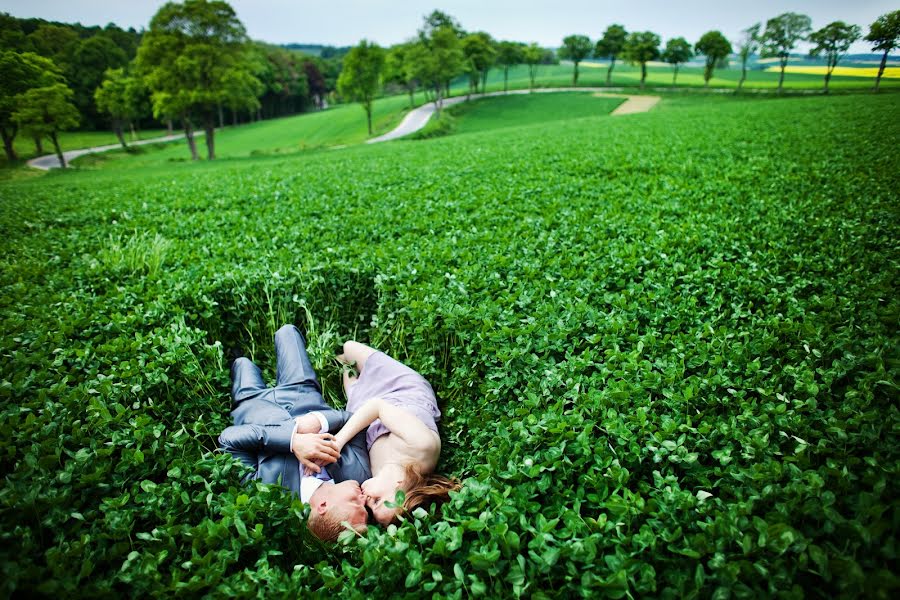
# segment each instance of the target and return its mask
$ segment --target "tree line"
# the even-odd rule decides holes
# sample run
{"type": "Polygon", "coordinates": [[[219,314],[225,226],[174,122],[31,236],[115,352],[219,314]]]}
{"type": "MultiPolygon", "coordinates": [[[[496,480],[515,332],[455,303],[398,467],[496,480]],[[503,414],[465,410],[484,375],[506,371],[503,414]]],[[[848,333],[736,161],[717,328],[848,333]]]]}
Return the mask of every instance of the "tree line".
{"type": "MultiPolygon", "coordinates": [[[[442,98],[449,94],[449,82],[460,74],[468,77],[470,94],[485,88],[489,69],[499,67],[504,71],[504,92],[508,87],[508,73],[511,66],[525,64],[529,66],[530,84],[533,88],[537,64],[554,61],[553,52],[518,42],[496,41],[485,32],[466,33],[453,18],[438,10],[427,16],[416,38],[384,50],[365,40],[348,53],[338,84],[341,94],[362,104],[367,116],[370,135],[372,131],[372,103],[382,83],[399,85],[407,91],[412,106],[414,92],[420,87],[440,112],[442,98]]],[[[641,67],[640,87],[644,88],[648,63],[658,59],[673,66],[673,85],[677,80],[678,68],[696,55],[705,57],[704,80],[707,87],[716,67],[725,67],[729,56],[735,52],[730,41],[719,31],[708,31],[693,45],[682,37],[671,38],[662,49],[660,36],[651,31],[629,32],[620,24],[612,24],[595,43],[587,35],[571,35],[564,38],[557,57],[573,62],[573,87],[578,85],[579,63],[591,57],[609,60],[606,83],[610,85],[617,58],[641,67]]],[[[791,52],[801,40],[813,43],[810,56],[825,56],[827,64],[824,85],[826,94],[831,76],[839,60],[861,36],[860,27],[837,21],[812,32],[811,19],[805,15],[788,12],[745,29],[736,45],[742,71],[737,90],[744,85],[749,57],[758,52],[764,57],[778,57],[780,67],[778,92],[782,92],[785,69],[791,52]]],[[[900,42],[900,10],[878,17],[864,39],[883,55],[875,84],[876,91],[885,68],[887,56],[900,42]]]]}
{"type": "MultiPolygon", "coordinates": [[[[43,153],[42,140],[49,139],[63,162],[57,139],[57,132],[79,126],[95,130],[110,125],[122,146],[127,147],[126,132],[134,139],[141,125],[160,124],[172,131],[176,123],[189,134],[192,157],[197,157],[192,133],[198,127],[209,131],[209,126],[282,116],[324,107],[336,94],[337,80],[346,49],[322,48],[320,56],[250,40],[228,3],[189,0],[183,4],[171,3],[161,7],[147,31],[124,30],[112,24],[102,28],[13,17],[0,12],[0,63],[4,75],[0,84],[0,128],[8,161],[17,160],[13,142],[19,133],[33,138],[37,154],[43,153]],[[31,90],[49,88],[38,93],[31,90]]],[[[215,156],[212,135],[207,140],[209,157],[215,156]]]]}
{"type": "MultiPolygon", "coordinates": [[[[748,59],[757,52],[764,58],[778,58],[780,69],[778,92],[782,92],[785,70],[790,54],[800,41],[807,41],[814,45],[808,54],[813,57],[824,56],[827,64],[823,90],[827,93],[830,79],[838,62],[846,53],[851,45],[862,38],[860,26],[835,21],[816,31],[812,31],[812,21],[808,16],[791,12],[787,12],[767,20],[765,24],[757,23],[742,31],[735,50],[730,42],[719,30],[708,31],[693,45],[682,37],[671,38],[661,49],[661,37],[650,31],[628,33],[620,24],[610,25],[595,44],[586,35],[572,35],[565,37],[559,55],[573,62],[573,85],[577,85],[579,63],[591,57],[609,60],[606,83],[611,86],[611,76],[618,57],[641,67],[641,89],[645,83],[647,62],[661,60],[673,66],[673,85],[677,80],[678,68],[696,56],[705,57],[704,80],[707,87],[716,68],[727,66],[728,57],[736,52],[741,62],[741,77],[737,86],[740,91],[746,78],[748,59]]],[[[880,16],[873,24],[864,39],[873,44],[873,51],[884,52],[875,83],[875,91],[879,86],[889,52],[896,48],[900,39],[900,10],[880,16]]]]}
{"type": "MultiPolygon", "coordinates": [[[[705,85],[736,50],[720,31],[708,31],[693,45],[682,37],[670,38],[662,49],[660,36],[650,31],[628,32],[621,24],[610,25],[595,43],[586,35],[566,35],[559,52],[520,42],[495,40],[487,32],[467,32],[452,16],[437,10],[426,16],[415,37],[386,49],[365,40],[345,52],[329,47],[327,58],[309,56],[281,47],[251,41],[232,7],[223,0],[187,0],[164,4],[153,17],[146,31],[123,30],[111,24],[104,28],[61,24],[0,14],[0,67],[5,75],[0,82],[0,128],[8,161],[16,160],[13,141],[20,130],[33,138],[39,153],[42,138],[50,138],[64,166],[57,132],[108,118],[122,146],[126,146],[125,132],[151,117],[171,130],[176,121],[182,128],[193,159],[199,159],[194,133],[203,130],[209,159],[215,158],[215,128],[230,123],[285,115],[325,105],[329,97],[362,103],[372,135],[372,103],[384,89],[408,92],[411,107],[418,89],[440,110],[453,80],[463,75],[469,82],[469,94],[485,90],[491,68],[502,68],[507,91],[509,68],[527,64],[532,89],[539,64],[556,64],[559,57],[573,62],[573,86],[578,84],[579,64],[590,56],[608,60],[607,86],[618,58],[641,67],[640,87],[644,88],[648,61],[662,60],[672,65],[674,84],[680,67],[696,55],[705,57],[705,85]]],[[[809,16],[788,12],[745,29],[735,46],[742,70],[738,91],[744,84],[749,56],[777,57],[780,65],[779,93],[790,53],[802,39],[814,44],[810,55],[826,57],[825,91],[838,61],[861,35],[860,27],[837,21],[813,32],[809,16]]],[[[884,54],[875,84],[877,90],[889,54],[900,41],[900,10],[882,16],[871,25],[865,39],[884,54]]]]}

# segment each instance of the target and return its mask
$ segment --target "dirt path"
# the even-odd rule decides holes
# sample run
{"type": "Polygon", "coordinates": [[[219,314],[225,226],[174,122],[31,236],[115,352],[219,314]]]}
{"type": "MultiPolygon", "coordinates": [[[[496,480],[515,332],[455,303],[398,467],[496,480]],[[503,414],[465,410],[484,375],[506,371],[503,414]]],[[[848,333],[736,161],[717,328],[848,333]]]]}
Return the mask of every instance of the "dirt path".
{"type": "MultiPolygon", "coordinates": [[[[63,151],[63,157],[68,165],[74,159],[87,154],[103,152],[122,147],[119,143],[108,145],[75,150],[63,151]]],[[[28,166],[42,170],[47,170],[62,167],[56,154],[51,154],[34,158],[26,162],[28,166]]],[[[173,141],[183,139],[184,134],[173,134],[173,135],[130,142],[128,146],[136,146],[156,143],[173,141]]],[[[204,135],[204,132],[194,132],[195,138],[204,135]]]]}
{"type": "MultiPolygon", "coordinates": [[[[568,92],[593,92],[596,97],[606,97],[625,98],[624,102],[610,114],[616,116],[646,112],[655,106],[661,98],[659,96],[633,95],[609,92],[621,91],[621,88],[574,88],[566,87],[564,88],[538,88],[533,90],[511,90],[507,92],[494,92],[483,94],[472,94],[471,98],[491,97],[516,94],[568,92]]],[[[403,137],[422,129],[436,111],[434,103],[430,102],[409,112],[395,129],[381,136],[366,141],[368,144],[389,141],[403,137]]],[[[466,96],[457,96],[443,100],[443,107],[451,106],[468,100],[466,96]]]]}

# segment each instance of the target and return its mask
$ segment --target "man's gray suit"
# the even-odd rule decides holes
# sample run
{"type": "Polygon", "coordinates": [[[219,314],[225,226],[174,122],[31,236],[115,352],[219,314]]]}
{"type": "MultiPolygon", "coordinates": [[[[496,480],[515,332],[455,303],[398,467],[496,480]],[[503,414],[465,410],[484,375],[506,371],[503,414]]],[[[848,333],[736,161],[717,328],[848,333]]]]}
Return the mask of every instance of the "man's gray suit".
{"type": "MultiPolygon", "coordinates": [[[[329,433],[336,433],[350,417],[352,413],[333,409],[325,404],[317,378],[307,355],[303,338],[294,325],[285,325],[275,335],[277,362],[276,387],[267,387],[257,366],[246,358],[238,358],[231,367],[234,426],[226,428],[219,437],[220,447],[229,452],[256,471],[247,479],[257,479],[267,483],[279,483],[299,495],[301,478],[299,462],[291,451],[291,441],[295,428],[295,418],[313,411],[319,411],[327,420],[329,433]]],[[[365,481],[372,476],[363,430],[342,448],[340,459],[324,468],[337,483],[347,480],[365,481]]]]}

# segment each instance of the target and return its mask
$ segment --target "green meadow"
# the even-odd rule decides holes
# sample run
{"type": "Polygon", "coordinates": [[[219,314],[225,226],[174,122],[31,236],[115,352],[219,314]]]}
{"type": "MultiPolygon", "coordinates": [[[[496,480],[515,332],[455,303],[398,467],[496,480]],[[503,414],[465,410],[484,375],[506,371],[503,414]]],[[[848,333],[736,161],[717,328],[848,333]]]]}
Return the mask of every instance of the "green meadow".
{"type": "MultiPolygon", "coordinates": [[[[60,148],[65,151],[97,146],[111,145],[119,143],[113,131],[68,131],[59,133],[60,148]]],[[[16,153],[21,160],[27,160],[38,155],[34,141],[26,136],[20,134],[15,138],[14,145],[16,153]]],[[[166,135],[166,129],[137,130],[136,135],[137,140],[150,139],[166,135]]],[[[54,148],[50,139],[45,139],[42,143],[44,154],[54,153],[54,148]]],[[[4,155],[0,159],[0,169],[8,166],[4,155]]],[[[126,144],[133,141],[129,131],[125,134],[126,144]]]]}
{"type": "MultiPolygon", "coordinates": [[[[218,157],[229,158],[283,154],[334,148],[363,142],[368,136],[364,111],[358,104],[340,104],[322,111],[225,128],[216,134],[216,153],[218,157]]],[[[183,140],[140,149],[136,156],[119,150],[80,158],[75,164],[87,168],[109,167],[133,169],[154,165],[190,162],[190,155],[183,140]]],[[[374,103],[373,126],[376,134],[385,133],[396,126],[409,106],[409,96],[401,95],[380,99],[374,103]]],[[[205,142],[201,136],[196,139],[201,156],[205,156],[205,142]]],[[[418,104],[425,102],[420,93],[417,97],[418,104]]]]}
{"type": "MultiPolygon", "coordinates": [[[[555,87],[572,85],[573,64],[562,63],[558,65],[538,65],[535,84],[542,87],[555,87]]],[[[580,63],[578,85],[586,87],[605,86],[608,63],[592,61],[580,63]]],[[[641,74],[640,67],[618,60],[613,70],[611,85],[617,87],[639,87],[641,74]]],[[[823,75],[787,73],[785,77],[784,90],[814,90],[823,88],[823,75]]],[[[772,90],[778,86],[779,73],[760,70],[748,70],[744,89],[772,90]]],[[[871,89],[874,84],[873,77],[855,77],[834,75],[830,84],[832,91],[871,89]]],[[[715,88],[736,88],[741,76],[740,64],[732,64],[731,68],[715,70],[709,86],[715,88]]],[[[656,64],[647,68],[647,77],[645,85],[649,87],[672,87],[673,68],[656,64]]],[[[681,66],[677,76],[675,87],[704,87],[703,67],[681,66]]],[[[516,66],[509,69],[509,87],[514,88],[527,88],[530,84],[528,66],[516,66]]],[[[488,78],[488,90],[503,90],[503,70],[492,69],[488,78]]],[[[900,88],[900,78],[884,78],[881,83],[882,88],[900,88]]]]}
{"type": "Polygon", "coordinates": [[[456,133],[474,133],[503,128],[518,128],[532,125],[607,115],[623,102],[623,98],[598,98],[592,93],[561,92],[553,93],[518,94],[477,99],[448,107],[439,118],[435,118],[415,137],[426,138],[439,134],[456,133]]]}
{"type": "MultiPolygon", "coordinates": [[[[784,98],[672,93],[649,113],[610,118],[615,101],[580,94],[512,97],[474,102],[455,116],[458,135],[363,146],[365,117],[358,105],[226,130],[217,137],[222,160],[189,162],[183,142],[140,154],[110,153],[85,168],[0,183],[0,468],[0,591],[4,596],[453,597],[613,598],[892,597],[897,588],[898,377],[900,128],[900,96],[861,94],[784,98]],[[225,349],[238,345],[272,375],[272,334],[286,321],[304,330],[328,400],[341,407],[340,368],[331,358],[340,341],[353,337],[382,349],[423,373],[435,386],[443,415],[441,473],[459,476],[464,485],[439,516],[419,511],[401,524],[323,546],[305,531],[306,506],[277,486],[241,485],[242,467],[216,449],[216,437],[230,422],[225,349]]],[[[380,131],[400,120],[406,97],[378,102],[380,131]]]]}

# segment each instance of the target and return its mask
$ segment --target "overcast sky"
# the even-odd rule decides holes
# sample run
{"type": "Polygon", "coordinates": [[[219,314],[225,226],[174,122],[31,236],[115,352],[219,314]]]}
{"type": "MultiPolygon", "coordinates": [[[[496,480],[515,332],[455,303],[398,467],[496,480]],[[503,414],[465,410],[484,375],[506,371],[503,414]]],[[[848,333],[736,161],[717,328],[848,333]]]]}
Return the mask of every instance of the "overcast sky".
{"type": "MultiPolygon", "coordinates": [[[[544,46],[558,47],[564,36],[574,33],[586,34],[594,41],[610,23],[620,23],[629,31],[650,30],[667,39],[681,35],[693,44],[706,30],[717,29],[735,41],[742,29],[787,11],[810,15],[815,29],[837,20],[860,25],[865,35],[871,22],[881,15],[900,8],[899,0],[859,0],[852,2],[833,0],[757,0],[742,2],[723,0],[578,0],[556,1],[522,0],[411,0],[402,2],[383,0],[230,0],[251,38],[273,43],[321,43],[339,46],[356,44],[362,37],[386,46],[397,43],[415,34],[425,15],[436,9],[452,14],[468,31],[484,30],[496,38],[538,43],[544,46]]],[[[85,25],[104,25],[111,22],[123,27],[145,28],[164,0],[0,0],[0,10],[18,17],[36,17],[64,22],[80,22],[85,25]]],[[[850,52],[870,52],[869,44],[857,43],[850,52]]]]}

